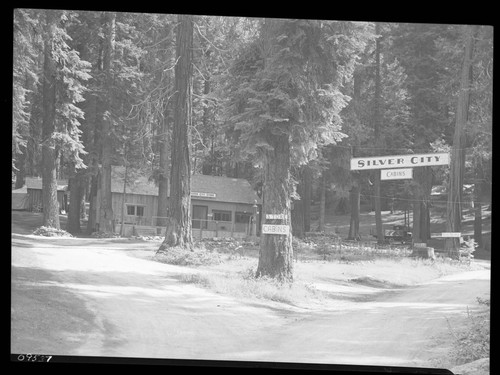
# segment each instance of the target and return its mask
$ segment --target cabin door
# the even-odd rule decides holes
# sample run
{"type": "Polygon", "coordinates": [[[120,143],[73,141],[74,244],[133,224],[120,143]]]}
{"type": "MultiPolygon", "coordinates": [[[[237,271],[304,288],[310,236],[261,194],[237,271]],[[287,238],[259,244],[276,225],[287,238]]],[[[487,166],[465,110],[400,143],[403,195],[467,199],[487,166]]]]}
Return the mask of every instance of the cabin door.
{"type": "Polygon", "coordinates": [[[194,205],[193,204],[192,221],[192,228],[197,229],[207,229],[208,210],[208,206],[194,205]]]}

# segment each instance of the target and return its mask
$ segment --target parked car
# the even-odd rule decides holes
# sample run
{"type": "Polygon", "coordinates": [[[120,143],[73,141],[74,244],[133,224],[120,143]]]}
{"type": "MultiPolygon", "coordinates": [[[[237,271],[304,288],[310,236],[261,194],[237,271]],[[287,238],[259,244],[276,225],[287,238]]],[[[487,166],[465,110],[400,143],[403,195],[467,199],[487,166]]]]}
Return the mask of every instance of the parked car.
{"type": "MultiPolygon", "coordinates": [[[[412,237],[411,227],[403,225],[394,225],[389,229],[384,229],[384,239],[388,242],[400,242],[404,244],[411,243],[412,237]]],[[[372,228],[370,232],[373,237],[377,237],[376,229],[372,228]]]]}

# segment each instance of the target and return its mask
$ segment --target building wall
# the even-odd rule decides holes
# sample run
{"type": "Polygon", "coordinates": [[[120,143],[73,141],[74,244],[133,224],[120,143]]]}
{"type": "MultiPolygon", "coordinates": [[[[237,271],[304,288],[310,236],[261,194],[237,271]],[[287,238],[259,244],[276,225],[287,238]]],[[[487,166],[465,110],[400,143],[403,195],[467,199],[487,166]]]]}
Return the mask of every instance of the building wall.
{"type": "MultiPolygon", "coordinates": [[[[42,207],[43,209],[42,190],[40,189],[35,189],[27,188],[28,200],[28,210],[32,211],[42,207]]],[[[57,197],[59,205],[59,210],[66,210],[66,203],[67,201],[66,196],[66,192],[62,191],[57,191],[57,197]]]]}
{"type": "MultiPolygon", "coordinates": [[[[156,216],[157,212],[157,204],[158,198],[155,196],[148,195],[126,194],[124,212],[124,221],[127,222],[148,225],[152,225],[151,221],[153,216],[156,216]],[[127,215],[127,205],[138,205],[144,207],[144,213],[143,218],[127,215]]],[[[112,193],[112,206],[115,219],[115,222],[119,223],[121,222],[123,195],[122,193],[112,193]]]]}
{"type": "MultiPolygon", "coordinates": [[[[227,211],[231,212],[231,221],[234,225],[230,224],[226,225],[220,222],[218,224],[218,231],[225,232],[229,235],[233,232],[246,232],[247,226],[241,223],[235,223],[235,212],[245,212],[249,214],[253,213],[253,204],[220,202],[208,199],[191,199],[191,205],[207,206],[207,220],[212,221],[214,211],[227,211]]],[[[124,219],[126,223],[134,223],[140,225],[148,225],[153,226],[157,225],[154,218],[157,214],[158,196],[148,195],[126,194],[125,204],[140,205],[144,207],[144,216],[140,218],[127,215],[126,205],[124,211],[125,215],[124,219]]],[[[121,223],[122,197],[123,193],[112,193],[112,204],[116,224],[121,223]]]]}

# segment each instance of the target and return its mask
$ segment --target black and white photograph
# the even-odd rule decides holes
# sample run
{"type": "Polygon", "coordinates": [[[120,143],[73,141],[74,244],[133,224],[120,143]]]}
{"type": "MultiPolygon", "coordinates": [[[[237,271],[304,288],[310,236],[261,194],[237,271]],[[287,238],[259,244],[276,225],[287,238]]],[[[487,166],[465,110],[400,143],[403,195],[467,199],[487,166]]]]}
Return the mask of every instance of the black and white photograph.
{"type": "Polygon", "coordinates": [[[11,285],[10,344],[11,362],[126,362],[165,361],[230,365],[249,368],[318,366],[332,371],[359,368],[411,369],[425,373],[484,375],[490,374],[493,66],[493,24],[412,22],[361,19],[305,18],[97,10],[14,8],[12,14],[13,27],[11,209],[11,285]]]}

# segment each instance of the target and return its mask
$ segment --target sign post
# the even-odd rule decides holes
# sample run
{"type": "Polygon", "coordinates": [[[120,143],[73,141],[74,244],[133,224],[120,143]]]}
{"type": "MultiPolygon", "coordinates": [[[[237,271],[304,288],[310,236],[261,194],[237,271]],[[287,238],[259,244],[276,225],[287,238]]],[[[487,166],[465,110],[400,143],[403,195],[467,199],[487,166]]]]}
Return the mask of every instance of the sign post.
{"type": "Polygon", "coordinates": [[[436,238],[458,238],[462,237],[462,236],[461,232],[441,232],[443,233],[439,233],[431,235],[431,237],[436,238]]]}
{"type": "MultiPolygon", "coordinates": [[[[289,225],[281,224],[274,224],[266,223],[262,225],[262,230],[260,231],[264,234],[286,235],[290,233],[290,227],[289,225]]],[[[285,214],[281,213],[283,214],[266,214],[265,218],[268,220],[276,221],[277,220],[281,221],[285,219],[285,214]]]]}
{"type": "Polygon", "coordinates": [[[461,236],[461,232],[442,232],[441,236],[443,237],[460,238],[461,236]]]}
{"type": "Polygon", "coordinates": [[[272,234],[285,235],[289,233],[289,225],[275,224],[263,224],[262,229],[262,233],[267,234],[272,234]]]}
{"type": "Polygon", "coordinates": [[[361,170],[378,169],[397,168],[414,167],[427,166],[448,165],[450,162],[450,158],[448,153],[435,153],[431,154],[414,154],[390,156],[364,157],[352,158],[350,162],[351,170],[361,170]]]}
{"type": "Polygon", "coordinates": [[[397,169],[382,169],[381,172],[381,180],[391,180],[408,179],[412,179],[413,177],[413,169],[411,168],[401,168],[397,169]]]}

